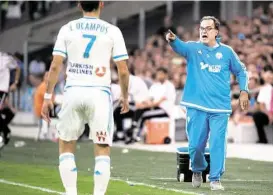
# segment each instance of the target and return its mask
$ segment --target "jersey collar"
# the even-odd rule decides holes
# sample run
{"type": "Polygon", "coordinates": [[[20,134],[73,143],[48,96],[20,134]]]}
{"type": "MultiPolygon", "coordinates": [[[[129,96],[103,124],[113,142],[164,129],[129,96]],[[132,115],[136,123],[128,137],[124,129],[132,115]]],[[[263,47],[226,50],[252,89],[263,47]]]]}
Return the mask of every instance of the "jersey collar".
{"type": "Polygon", "coordinates": [[[96,17],[84,16],[82,17],[85,19],[99,19],[96,17]]]}
{"type": "Polygon", "coordinates": [[[204,48],[210,51],[212,51],[216,49],[220,46],[220,43],[218,42],[215,43],[217,44],[213,47],[206,46],[205,44],[202,44],[204,48]]]}

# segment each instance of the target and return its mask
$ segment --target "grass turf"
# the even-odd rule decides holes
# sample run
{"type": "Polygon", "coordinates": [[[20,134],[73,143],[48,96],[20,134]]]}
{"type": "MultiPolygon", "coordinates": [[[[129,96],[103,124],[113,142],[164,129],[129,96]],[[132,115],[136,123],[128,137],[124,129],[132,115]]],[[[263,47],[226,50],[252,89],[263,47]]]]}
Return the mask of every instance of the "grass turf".
{"type": "MultiPolygon", "coordinates": [[[[207,183],[198,189],[193,189],[190,183],[178,183],[175,178],[176,176],[176,154],[172,153],[152,152],[135,150],[131,150],[127,153],[122,153],[122,148],[112,148],[111,157],[112,165],[111,174],[112,178],[120,179],[124,181],[120,181],[111,180],[107,194],[108,195],[174,195],[178,194],[183,195],[189,193],[176,192],[164,190],[162,188],[166,188],[180,190],[202,194],[243,195],[266,195],[273,194],[273,164],[271,163],[238,159],[228,159],[226,165],[226,172],[222,182],[226,189],[224,192],[211,192],[207,183]],[[130,185],[125,181],[132,181],[160,187],[162,189],[140,185],[130,185]]],[[[0,159],[0,179],[36,186],[62,192],[63,188],[59,177],[58,168],[58,144],[49,142],[36,142],[24,139],[26,143],[25,147],[15,148],[12,142],[4,150],[0,159]]],[[[93,181],[92,182],[93,169],[94,165],[92,144],[87,142],[83,142],[78,144],[76,156],[76,161],[79,173],[78,182],[78,187],[80,194],[91,194],[93,181]]],[[[30,194],[48,194],[48,193],[37,190],[0,183],[0,194],[7,195],[30,194]]],[[[17,138],[12,139],[17,140],[17,138]]]]}

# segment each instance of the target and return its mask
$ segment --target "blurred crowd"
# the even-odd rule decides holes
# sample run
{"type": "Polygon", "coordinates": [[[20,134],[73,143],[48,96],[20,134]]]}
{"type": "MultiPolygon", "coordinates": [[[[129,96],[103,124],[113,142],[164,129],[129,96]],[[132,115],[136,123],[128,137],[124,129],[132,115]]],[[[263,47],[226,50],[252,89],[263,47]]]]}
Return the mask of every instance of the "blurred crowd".
{"type": "MultiPolygon", "coordinates": [[[[249,87],[251,96],[250,101],[250,108],[249,112],[243,112],[238,108],[239,87],[233,75],[231,78],[232,99],[233,113],[231,119],[236,124],[246,120],[254,120],[256,126],[258,131],[259,138],[258,142],[263,143],[267,142],[263,127],[273,122],[273,113],[271,113],[271,100],[273,96],[271,90],[273,83],[273,2],[267,8],[260,6],[254,10],[252,19],[245,17],[238,17],[231,21],[222,21],[220,29],[221,42],[231,46],[238,55],[240,59],[247,67],[249,74],[249,87]]],[[[156,70],[161,67],[168,69],[168,77],[175,87],[176,91],[176,98],[175,103],[178,105],[182,95],[187,75],[186,61],[183,57],[176,55],[165,40],[164,34],[169,28],[180,38],[185,41],[194,40],[199,40],[198,24],[194,25],[191,29],[187,29],[180,25],[178,26],[173,25],[171,18],[166,16],[161,27],[155,31],[154,35],[147,39],[144,49],[129,50],[129,59],[128,64],[131,73],[142,78],[149,89],[156,80],[156,70]]],[[[21,99],[20,109],[24,111],[33,111],[33,100],[35,91],[40,84],[44,81],[44,76],[50,65],[47,59],[41,59],[37,57],[30,62],[28,66],[28,86],[21,99]]],[[[64,71],[60,77],[56,93],[62,93],[64,75],[64,71]]],[[[114,67],[112,73],[113,77],[118,76],[114,67]]],[[[20,66],[23,70],[22,60],[17,59],[20,66]]]]}
{"type": "MultiPolygon", "coordinates": [[[[54,6],[56,7],[61,5],[59,4],[64,2],[58,0],[48,0],[46,1],[0,1],[1,13],[1,28],[3,31],[6,27],[6,25],[10,19],[15,20],[13,19],[23,22],[31,20],[32,21],[40,19],[45,17],[52,11],[52,7],[54,6]],[[57,5],[54,5],[54,3],[57,3],[57,5]]],[[[69,7],[74,7],[76,3],[76,1],[67,1],[64,3],[67,3],[69,7]]]]}
{"type": "MultiPolygon", "coordinates": [[[[52,14],[57,13],[62,9],[60,8],[67,9],[76,7],[77,1],[71,1],[51,0],[47,0],[45,1],[0,1],[0,15],[1,13],[0,22],[0,31],[4,30],[8,27],[11,27],[19,25],[24,23],[28,21],[34,21],[39,19],[44,18],[52,14]],[[15,25],[8,25],[8,23],[12,21],[17,21],[15,25]]],[[[107,5],[111,2],[106,2],[107,5]]]]}

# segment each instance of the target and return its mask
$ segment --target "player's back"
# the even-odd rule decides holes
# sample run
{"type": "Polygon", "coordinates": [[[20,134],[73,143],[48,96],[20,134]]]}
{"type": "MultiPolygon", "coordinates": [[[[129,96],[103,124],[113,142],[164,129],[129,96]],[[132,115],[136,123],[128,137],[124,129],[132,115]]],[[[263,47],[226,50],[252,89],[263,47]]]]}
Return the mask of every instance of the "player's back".
{"type": "MultiPolygon", "coordinates": [[[[84,124],[88,123],[93,130],[91,134],[93,139],[101,133],[100,131],[106,131],[102,135],[111,134],[113,126],[112,121],[112,99],[110,91],[111,76],[110,67],[110,61],[112,56],[114,62],[128,59],[128,55],[122,34],[119,28],[97,18],[84,17],[80,19],[72,21],[62,27],[58,35],[54,48],[53,55],[61,55],[67,59],[67,67],[66,72],[67,76],[64,96],[63,107],[59,114],[60,123],[58,125],[58,129],[66,129],[59,132],[63,140],[70,139],[77,139],[82,132],[84,124]]],[[[95,140],[95,143],[111,143],[111,135],[109,139],[95,140]]]]}
{"type": "Polygon", "coordinates": [[[116,37],[122,37],[121,47],[124,47],[125,53],[128,58],[127,53],[122,35],[120,31],[117,27],[97,18],[88,17],[84,17],[77,20],[74,20],[63,26],[58,36],[56,44],[54,48],[54,52],[63,52],[67,58],[67,66],[66,75],[67,73],[66,87],[77,86],[89,86],[109,88],[111,82],[110,63],[111,57],[114,53],[115,45],[117,45],[116,37]]]}

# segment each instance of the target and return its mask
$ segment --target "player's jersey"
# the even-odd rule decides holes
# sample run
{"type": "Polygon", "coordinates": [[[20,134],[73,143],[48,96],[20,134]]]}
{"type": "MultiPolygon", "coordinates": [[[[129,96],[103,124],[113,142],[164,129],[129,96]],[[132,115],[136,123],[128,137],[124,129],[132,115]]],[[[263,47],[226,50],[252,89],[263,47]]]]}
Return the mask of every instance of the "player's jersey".
{"type": "Polygon", "coordinates": [[[115,62],[116,61],[128,59],[128,56],[123,36],[119,28],[100,19],[92,17],[84,17],[77,20],[70,21],[60,29],[53,51],[53,55],[60,55],[67,58],[67,67],[66,72],[67,76],[65,88],[76,86],[83,87],[100,87],[104,89],[110,90],[111,77],[110,68],[110,64],[111,56],[115,62]]]}
{"type": "Polygon", "coordinates": [[[170,44],[175,51],[187,59],[187,78],[181,102],[181,105],[198,109],[208,112],[231,113],[231,100],[230,77],[230,72],[236,75],[241,90],[248,91],[248,76],[245,65],[240,61],[237,55],[232,48],[219,42],[216,47],[212,48],[209,47],[200,42],[184,42],[178,39],[177,39],[170,44]]]}

